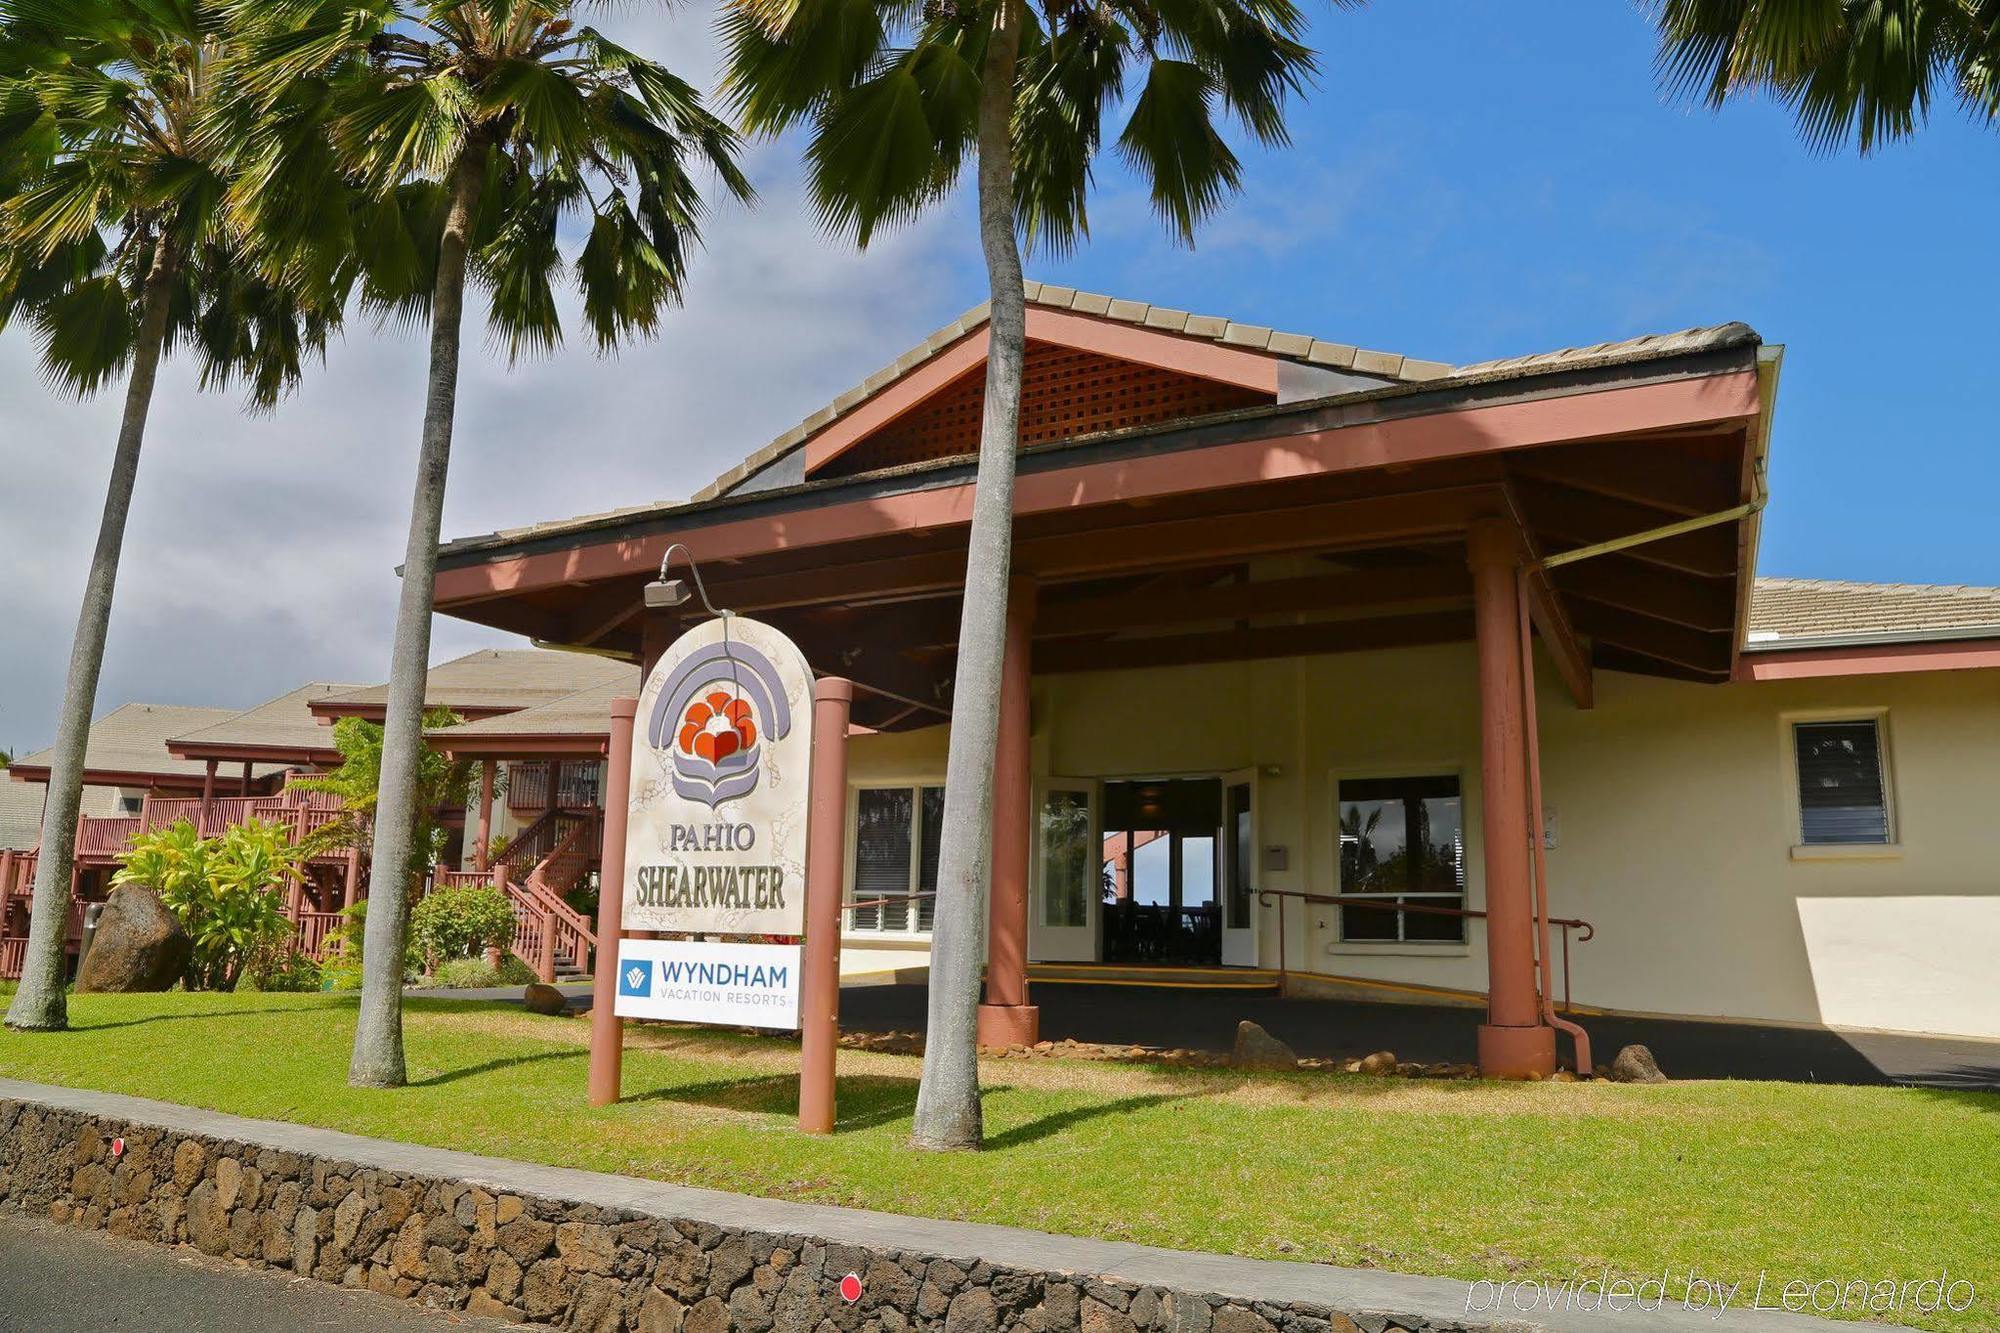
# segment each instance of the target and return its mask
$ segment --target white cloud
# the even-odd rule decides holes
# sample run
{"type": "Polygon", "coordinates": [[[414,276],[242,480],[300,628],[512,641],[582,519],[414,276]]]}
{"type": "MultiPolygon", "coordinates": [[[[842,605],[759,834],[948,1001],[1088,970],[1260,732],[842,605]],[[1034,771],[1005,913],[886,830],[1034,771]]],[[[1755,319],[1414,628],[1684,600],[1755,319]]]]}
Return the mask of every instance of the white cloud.
{"type": "MultiPolygon", "coordinates": [[[[710,220],[685,309],[668,315],[659,338],[606,359],[595,355],[570,303],[571,342],[553,356],[511,367],[487,346],[482,313],[469,313],[445,532],[457,536],[689,493],[985,295],[968,214],[956,205],[881,240],[865,255],[818,235],[802,205],[796,142],[753,146],[746,162],[763,196],[755,209],[722,206],[710,220]]],[[[426,340],[421,331],[379,332],[357,319],[297,395],[270,417],[244,417],[233,399],[196,393],[188,366],[169,366],[156,393],[126,545],[97,711],[128,700],[249,705],[311,679],[375,681],[385,677],[421,409],[426,340]]],[[[56,397],[40,381],[30,338],[18,327],[0,336],[0,748],[34,749],[52,738],[80,592],[97,525],[123,386],[84,403],[56,397]]],[[[713,48],[699,19],[621,15],[602,26],[712,87],[713,48]]],[[[442,617],[435,625],[433,661],[505,637],[442,617]]]]}

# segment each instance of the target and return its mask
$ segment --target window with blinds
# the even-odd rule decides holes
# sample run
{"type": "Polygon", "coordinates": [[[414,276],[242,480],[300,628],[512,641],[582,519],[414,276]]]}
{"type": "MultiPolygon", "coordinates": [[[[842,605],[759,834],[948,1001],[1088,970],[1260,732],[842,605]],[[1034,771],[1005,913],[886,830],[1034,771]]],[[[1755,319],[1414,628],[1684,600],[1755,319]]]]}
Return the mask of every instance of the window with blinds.
{"type": "Polygon", "coordinates": [[[943,803],[942,787],[874,787],[858,789],[848,929],[855,932],[896,933],[928,933],[934,921],[934,898],[909,899],[908,895],[936,891],[943,803]]]}
{"type": "Polygon", "coordinates": [[[1881,732],[1878,720],[1867,720],[1793,723],[1793,734],[1799,803],[1801,842],[1806,845],[1851,844],[1884,844],[1892,840],[1881,750],[1881,732]]]}

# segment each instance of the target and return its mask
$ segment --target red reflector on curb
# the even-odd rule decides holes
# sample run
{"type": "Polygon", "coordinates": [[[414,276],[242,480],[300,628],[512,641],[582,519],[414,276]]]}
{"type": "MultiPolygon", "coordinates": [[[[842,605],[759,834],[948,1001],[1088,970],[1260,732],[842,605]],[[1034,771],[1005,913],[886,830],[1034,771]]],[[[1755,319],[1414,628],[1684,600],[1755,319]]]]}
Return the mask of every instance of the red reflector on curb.
{"type": "Polygon", "coordinates": [[[851,1304],[859,1301],[863,1291],[863,1284],[858,1274],[850,1273],[840,1279],[839,1292],[842,1298],[851,1304]]]}

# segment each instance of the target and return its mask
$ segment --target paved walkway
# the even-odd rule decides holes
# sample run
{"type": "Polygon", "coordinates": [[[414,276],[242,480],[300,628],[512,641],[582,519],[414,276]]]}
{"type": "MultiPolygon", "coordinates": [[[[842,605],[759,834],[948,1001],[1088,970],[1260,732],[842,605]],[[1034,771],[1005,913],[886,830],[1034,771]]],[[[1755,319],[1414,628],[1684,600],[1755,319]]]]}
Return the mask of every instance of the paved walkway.
{"type": "MultiPolygon", "coordinates": [[[[1479,1011],[1467,1008],[1354,1001],[1286,999],[1253,993],[1036,982],[1031,989],[1045,1038],[1228,1050],[1239,1019],[1253,1019],[1304,1056],[1356,1058],[1378,1049],[1392,1049],[1402,1060],[1472,1061],[1479,1011]]],[[[1862,1084],[1910,1083],[1936,1087],[2000,1090],[2000,1042],[1682,1020],[1598,1017],[1580,1019],[1592,1038],[1594,1060],[1606,1064],[1625,1043],[1645,1043],[1670,1077],[1735,1078],[1862,1084]]],[[[851,988],[842,992],[842,1025],[861,1030],[921,1030],[925,1025],[926,988],[922,984],[851,988]]],[[[1559,1050],[1567,1059],[1568,1039],[1559,1037],[1559,1050]]]]}
{"type": "Polygon", "coordinates": [[[391,1330],[410,1333],[445,1333],[450,1329],[498,1333],[518,1326],[423,1308],[384,1296],[215,1260],[186,1247],[169,1248],[0,1213],[0,1328],[50,1333],[100,1333],[104,1330],[191,1333],[319,1333],[324,1330],[391,1330]]]}
{"type": "MultiPolygon", "coordinates": [[[[1379,1049],[1392,1049],[1400,1058],[1430,1062],[1472,1060],[1478,1011],[1463,1008],[1330,1000],[1291,1000],[1255,993],[1038,982],[1032,986],[1045,1038],[1229,1050],[1238,1020],[1256,1020],[1304,1056],[1356,1058],[1379,1049]]],[[[1599,1062],[1606,1064],[1625,1043],[1646,1043],[1668,1075],[1685,1078],[1742,1078],[1872,1085],[1909,1084],[1943,1088],[2000,1091],[2000,1041],[1679,1020],[1599,1017],[1583,1019],[1599,1062]]],[[[923,1030],[927,988],[919,984],[850,987],[842,991],[842,1025],[860,1031],[923,1030]]],[[[485,990],[408,992],[438,998],[520,1001],[520,987],[485,990]]],[[[591,1007],[588,983],[561,987],[575,1011],[591,1007]]],[[[1569,1050],[1566,1037],[1558,1042],[1565,1059],[1569,1050]]]]}
{"type": "Polygon", "coordinates": [[[1568,1333],[1603,1333],[1607,1330],[1819,1330],[1826,1322],[1778,1312],[1735,1308],[1718,1314],[1675,1306],[1642,1312],[1540,1312],[1527,1316],[1479,1305],[1491,1295],[1463,1281],[1316,1264],[1264,1261],[1053,1234],[1001,1226],[940,1220],[734,1194],[634,1178],[545,1166],[370,1138],[282,1122],[254,1120],[123,1095],[62,1088],[0,1078],[0,1097],[30,1101],[166,1129],[335,1159],[399,1173],[470,1182],[491,1191],[532,1195],[770,1234],[811,1236],[833,1243],[922,1252],[968,1263],[983,1259],[997,1266],[1105,1277],[1140,1285],[1286,1303],[1305,1302],[1447,1322],[1485,1314],[1494,1319],[1532,1318],[1526,1326],[1568,1333]]]}

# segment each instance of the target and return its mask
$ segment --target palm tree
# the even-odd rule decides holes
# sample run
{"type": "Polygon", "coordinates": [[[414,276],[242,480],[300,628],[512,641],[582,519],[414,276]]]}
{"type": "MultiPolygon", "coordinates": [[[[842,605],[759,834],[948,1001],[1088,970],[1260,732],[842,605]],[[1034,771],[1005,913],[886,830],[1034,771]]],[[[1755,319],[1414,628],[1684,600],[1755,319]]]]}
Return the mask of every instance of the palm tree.
{"type": "MultiPolygon", "coordinates": [[[[367,305],[394,317],[430,320],[429,376],[390,673],[373,867],[402,867],[410,859],[437,547],[453,427],[467,276],[485,291],[492,330],[511,356],[551,350],[563,336],[554,285],[565,263],[559,228],[570,220],[588,225],[571,270],[599,350],[654,331],[663,308],[678,303],[704,208],[692,168],[705,164],[732,197],[748,199],[751,187],[735,165],[736,136],[685,81],[573,19],[570,0],[230,0],[237,15],[264,28],[243,79],[259,115],[253,178],[237,199],[282,253],[295,250],[304,265],[326,254],[327,214],[310,203],[345,174],[382,201],[349,225],[367,305]]],[[[368,913],[364,981],[349,1082],[365,1087],[405,1083],[399,968],[409,916],[403,896],[389,894],[368,913]]]]}
{"type": "Polygon", "coordinates": [[[24,972],[5,1022],[16,1029],[59,1029],[66,1026],[63,948],[87,735],[108,631],[116,576],[156,374],[164,355],[185,343],[198,359],[203,388],[245,382],[253,407],[269,407],[298,381],[302,356],[323,350],[339,308],[312,308],[243,262],[243,240],[221,206],[233,169],[211,128],[218,103],[217,69],[231,45],[214,5],[193,0],[0,0],[0,327],[20,317],[39,340],[44,374],[60,390],[87,396],[126,374],[125,400],[101,522],[79,613],[51,765],[24,972]]]}
{"type": "Polygon", "coordinates": [[[977,997],[991,846],[990,823],[1025,325],[1019,234],[1061,252],[1087,235],[1087,197],[1107,111],[1127,106],[1117,151],[1150,186],[1153,206],[1179,241],[1191,244],[1196,226],[1240,187],[1241,165],[1217,123],[1228,116],[1261,143],[1285,143],[1285,105],[1315,71],[1292,0],[1046,0],[1039,10],[1017,0],[740,0],[721,22],[729,57],[726,91],[748,128],[768,135],[807,123],[810,194],[823,227],[865,246],[879,227],[909,219],[949,195],[968,153],[974,158],[979,232],[990,292],[987,376],[951,716],[925,1060],[912,1138],[917,1147],[976,1148],[982,1136],[976,1057],[977,997]]]}
{"type": "Polygon", "coordinates": [[[2000,116],[2000,5],[1988,0],[1654,0],[1652,7],[1661,35],[1660,68],[1671,90],[1719,106],[1733,95],[1768,92],[1792,109],[1802,135],[1816,148],[1832,150],[1854,137],[1862,154],[1912,134],[1927,120],[1933,100],[1942,94],[1954,98],[1973,118],[1991,124],[2000,116]]]}

